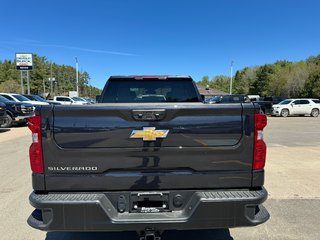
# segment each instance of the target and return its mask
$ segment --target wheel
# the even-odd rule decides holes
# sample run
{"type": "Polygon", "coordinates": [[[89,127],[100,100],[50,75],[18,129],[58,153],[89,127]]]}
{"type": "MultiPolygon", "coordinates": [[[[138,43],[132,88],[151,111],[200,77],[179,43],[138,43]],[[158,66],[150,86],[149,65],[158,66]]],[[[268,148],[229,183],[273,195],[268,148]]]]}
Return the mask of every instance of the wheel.
{"type": "Polygon", "coordinates": [[[1,127],[6,128],[10,128],[12,125],[13,121],[12,117],[8,114],[7,113],[7,118],[5,122],[5,123],[2,124],[1,127]]]}
{"type": "Polygon", "coordinates": [[[288,117],[289,115],[289,110],[287,109],[282,109],[281,114],[280,112],[281,117],[288,117]]]}
{"type": "Polygon", "coordinates": [[[311,115],[313,117],[318,117],[319,115],[319,110],[315,108],[313,110],[312,108],[311,115]]]}

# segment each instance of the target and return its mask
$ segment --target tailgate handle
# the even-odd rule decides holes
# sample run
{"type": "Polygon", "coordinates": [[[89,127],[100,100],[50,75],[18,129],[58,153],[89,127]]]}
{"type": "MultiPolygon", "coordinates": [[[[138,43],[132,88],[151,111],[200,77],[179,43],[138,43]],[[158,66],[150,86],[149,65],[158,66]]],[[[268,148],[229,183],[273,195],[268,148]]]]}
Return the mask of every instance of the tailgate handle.
{"type": "Polygon", "coordinates": [[[164,119],[165,117],[166,110],[164,109],[157,110],[159,109],[155,110],[132,110],[132,117],[137,121],[159,121],[164,119]]]}
{"type": "Polygon", "coordinates": [[[143,192],[141,193],[137,193],[138,198],[139,197],[144,196],[153,196],[151,195],[155,196],[159,195],[161,198],[163,195],[163,193],[161,192],[143,192]]]}

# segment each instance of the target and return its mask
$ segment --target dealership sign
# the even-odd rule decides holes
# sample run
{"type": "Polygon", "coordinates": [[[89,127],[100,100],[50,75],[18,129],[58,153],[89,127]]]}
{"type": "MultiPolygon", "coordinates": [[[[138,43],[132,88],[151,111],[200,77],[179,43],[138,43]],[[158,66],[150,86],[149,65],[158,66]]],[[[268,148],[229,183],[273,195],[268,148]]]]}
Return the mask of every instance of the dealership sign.
{"type": "Polygon", "coordinates": [[[32,70],[33,66],[33,55],[29,53],[16,53],[16,69],[19,70],[32,70]]]}

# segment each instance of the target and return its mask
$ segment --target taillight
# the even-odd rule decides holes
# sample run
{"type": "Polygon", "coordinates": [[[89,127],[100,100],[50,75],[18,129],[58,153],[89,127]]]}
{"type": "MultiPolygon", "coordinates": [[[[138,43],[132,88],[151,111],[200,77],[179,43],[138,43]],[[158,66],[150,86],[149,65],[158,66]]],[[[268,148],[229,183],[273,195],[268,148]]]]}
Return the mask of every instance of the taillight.
{"type": "Polygon", "coordinates": [[[31,168],[34,173],[43,173],[44,171],[43,160],[42,149],[42,145],[41,124],[41,117],[39,116],[33,116],[28,119],[28,128],[31,130],[32,134],[32,143],[29,149],[29,153],[30,161],[31,168]]]}
{"type": "Polygon", "coordinates": [[[254,146],[254,155],[253,166],[253,170],[256,170],[263,169],[265,165],[266,157],[266,145],[263,139],[263,130],[264,128],[267,124],[267,119],[266,115],[262,114],[255,114],[254,119],[255,117],[255,128],[254,139],[255,137],[254,146]]]}

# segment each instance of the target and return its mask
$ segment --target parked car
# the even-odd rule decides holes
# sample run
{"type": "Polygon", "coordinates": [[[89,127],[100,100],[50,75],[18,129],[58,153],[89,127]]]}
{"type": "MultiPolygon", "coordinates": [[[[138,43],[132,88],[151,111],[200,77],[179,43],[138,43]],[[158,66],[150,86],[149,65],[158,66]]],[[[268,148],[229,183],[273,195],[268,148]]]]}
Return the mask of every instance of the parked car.
{"type": "Polygon", "coordinates": [[[31,104],[35,106],[44,105],[48,105],[50,104],[46,102],[42,102],[31,100],[20,94],[12,93],[0,93],[0,95],[6,98],[11,101],[18,102],[30,103],[31,104]]]}
{"type": "Polygon", "coordinates": [[[24,94],[22,95],[29,99],[33,101],[44,102],[48,103],[52,105],[61,105],[61,103],[49,100],[45,100],[45,99],[38,95],[32,95],[34,94],[27,95],[29,94],[24,94]]]}
{"type": "Polygon", "coordinates": [[[33,101],[43,102],[48,103],[54,105],[61,105],[60,103],[48,100],[45,99],[38,95],[30,94],[31,95],[25,94],[22,95],[29,99],[33,101]]]}
{"type": "Polygon", "coordinates": [[[265,97],[257,98],[256,100],[252,100],[252,102],[254,102],[260,105],[261,109],[264,113],[268,115],[272,115],[273,107],[274,104],[278,104],[280,102],[288,98],[284,97],[278,96],[271,96],[269,97],[265,97]]]}
{"type": "Polygon", "coordinates": [[[269,115],[273,114],[272,113],[273,107],[272,109],[273,103],[270,101],[263,101],[259,100],[255,100],[251,102],[256,103],[260,106],[260,107],[264,114],[269,115]]]}
{"type": "Polygon", "coordinates": [[[54,105],[62,105],[61,102],[59,102],[52,100],[46,100],[49,104],[54,105]]]}
{"type": "Polygon", "coordinates": [[[53,109],[45,107],[36,112],[36,116],[29,119],[29,126],[34,140],[29,151],[34,191],[30,195],[29,200],[34,209],[28,220],[28,224],[34,228],[46,231],[135,231],[141,233],[140,240],[159,240],[163,231],[173,229],[185,230],[253,226],[266,222],[269,218],[269,214],[262,204],[269,196],[264,186],[264,169],[266,157],[266,145],[263,139],[263,130],[267,123],[267,117],[261,113],[258,105],[250,102],[245,104],[224,104],[214,105],[204,104],[195,84],[190,77],[159,77],[129,76],[127,77],[111,77],[105,87],[99,101],[100,105],[86,105],[77,107],[65,106],[57,106],[53,109]]]}
{"type": "Polygon", "coordinates": [[[233,95],[226,95],[216,96],[211,98],[206,101],[206,103],[212,104],[217,103],[223,104],[238,103],[245,103],[250,102],[257,103],[260,107],[264,114],[270,115],[272,111],[272,104],[271,102],[255,100],[257,99],[253,97],[257,97],[259,100],[258,96],[260,95],[251,95],[252,99],[252,100],[246,95],[239,94],[235,94],[233,95]]]}
{"type": "Polygon", "coordinates": [[[260,97],[260,95],[247,95],[250,100],[253,101],[259,101],[260,97]]]}
{"type": "Polygon", "coordinates": [[[94,99],[88,98],[83,98],[86,100],[90,103],[93,104],[97,103],[96,102],[94,99]]]}
{"type": "Polygon", "coordinates": [[[87,103],[82,101],[77,101],[72,98],[73,97],[63,96],[56,96],[52,99],[56,102],[58,102],[62,104],[63,105],[72,105],[70,104],[79,105],[87,105],[87,103]]]}
{"type": "Polygon", "coordinates": [[[273,108],[272,115],[286,117],[296,115],[310,115],[313,117],[318,117],[319,115],[320,108],[319,99],[306,99],[302,98],[304,99],[288,99],[283,101],[278,104],[273,105],[273,108]]]}
{"type": "Polygon", "coordinates": [[[72,97],[73,100],[77,102],[81,102],[84,104],[82,105],[89,104],[91,103],[89,102],[83,98],[79,97],[72,97]]]}
{"type": "Polygon", "coordinates": [[[225,104],[232,103],[239,103],[250,102],[250,99],[245,95],[239,94],[236,94],[232,95],[226,95],[216,96],[207,100],[206,103],[211,103],[209,104],[216,103],[221,103],[225,104]]]}
{"type": "Polygon", "coordinates": [[[23,102],[19,102],[11,101],[4,97],[0,96],[0,102],[5,104],[6,106],[6,110],[7,116],[6,121],[0,126],[3,127],[10,127],[14,124],[25,124],[28,118],[34,115],[34,108],[32,104],[23,102]]]}
{"type": "Polygon", "coordinates": [[[213,104],[219,102],[222,96],[216,96],[212,97],[207,99],[206,98],[204,102],[208,104],[213,104]]]}
{"type": "Polygon", "coordinates": [[[4,103],[0,102],[0,127],[4,124],[7,119],[6,109],[6,105],[4,103]]]}
{"type": "Polygon", "coordinates": [[[268,96],[266,97],[260,98],[259,101],[266,101],[270,102],[274,105],[275,104],[277,104],[289,98],[281,96],[268,96]]]}

